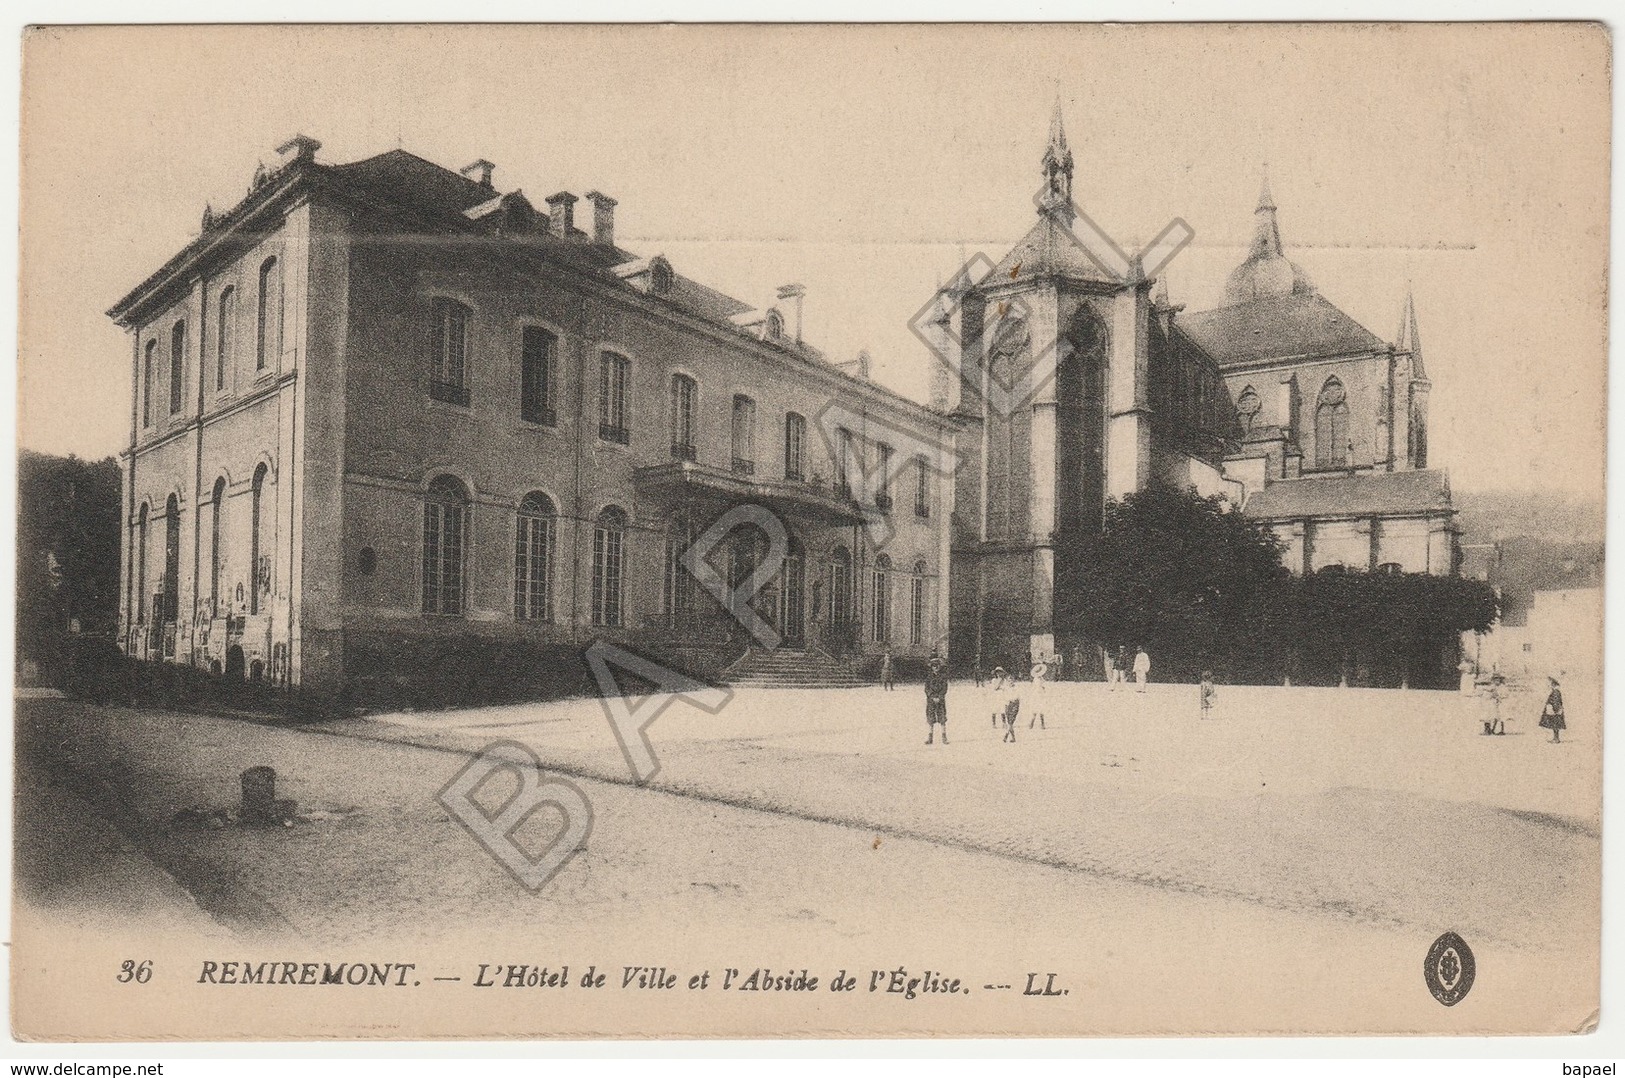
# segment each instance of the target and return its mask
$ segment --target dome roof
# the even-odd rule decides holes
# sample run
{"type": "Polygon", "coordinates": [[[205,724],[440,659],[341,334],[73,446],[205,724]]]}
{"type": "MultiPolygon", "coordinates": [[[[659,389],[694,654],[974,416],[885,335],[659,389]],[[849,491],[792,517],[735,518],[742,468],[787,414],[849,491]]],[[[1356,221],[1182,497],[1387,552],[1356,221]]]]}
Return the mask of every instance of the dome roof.
{"type": "Polygon", "coordinates": [[[1228,303],[1241,303],[1259,299],[1293,295],[1306,295],[1315,292],[1314,285],[1302,268],[1279,253],[1262,258],[1250,257],[1228,275],[1224,294],[1228,303]]]}
{"type": "Polygon", "coordinates": [[[1227,304],[1244,303],[1260,299],[1313,294],[1315,287],[1302,268],[1284,256],[1274,205],[1266,177],[1255,213],[1255,230],[1247,258],[1227,278],[1225,295],[1227,304]]]}

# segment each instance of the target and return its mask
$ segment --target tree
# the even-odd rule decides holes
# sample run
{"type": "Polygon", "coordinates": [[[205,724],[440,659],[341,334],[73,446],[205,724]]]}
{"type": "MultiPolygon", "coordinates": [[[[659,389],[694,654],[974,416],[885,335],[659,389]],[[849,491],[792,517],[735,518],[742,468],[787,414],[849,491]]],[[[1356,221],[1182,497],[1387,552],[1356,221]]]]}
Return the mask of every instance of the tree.
{"type": "Polygon", "coordinates": [[[1267,529],[1244,517],[1222,496],[1203,498],[1193,492],[1156,484],[1107,504],[1103,531],[1092,536],[1082,532],[1061,535],[1056,548],[1057,628],[1069,635],[1080,635],[1108,648],[1145,646],[1161,675],[1181,679],[1197,677],[1204,667],[1226,671],[1232,678],[1244,676],[1271,642],[1261,635],[1269,627],[1259,616],[1283,578],[1279,545],[1267,529]]]}

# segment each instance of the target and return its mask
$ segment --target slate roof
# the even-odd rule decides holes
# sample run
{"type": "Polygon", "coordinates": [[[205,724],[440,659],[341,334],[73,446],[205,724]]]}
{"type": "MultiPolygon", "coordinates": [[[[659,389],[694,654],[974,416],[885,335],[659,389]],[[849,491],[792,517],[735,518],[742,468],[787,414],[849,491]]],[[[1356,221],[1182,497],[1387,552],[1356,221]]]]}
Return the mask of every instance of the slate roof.
{"type": "Polygon", "coordinates": [[[1176,324],[1223,368],[1292,357],[1350,354],[1383,350],[1387,346],[1372,333],[1317,293],[1276,296],[1178,317],[1176,324]]]}
{"type": "Polygon", "coordinates": [[[1454,512],[1447,473],[1439,469],[1408,471],[1328,475],[1275,481],[1249,496],[1243,508],[1244,516],[1262,520],[1343,517],[1419,515],[1454,512]]]}
{"type": "Polygon", "coordinates": [[[1061,275],[1079,279],[1118,284],[1118,279],[1095,262],[1083,249],[1077,239],[1046,211],[1023,239],[1016,244],[980,283],[980,287],[989,288],[1042,276],[1061,275]]]}

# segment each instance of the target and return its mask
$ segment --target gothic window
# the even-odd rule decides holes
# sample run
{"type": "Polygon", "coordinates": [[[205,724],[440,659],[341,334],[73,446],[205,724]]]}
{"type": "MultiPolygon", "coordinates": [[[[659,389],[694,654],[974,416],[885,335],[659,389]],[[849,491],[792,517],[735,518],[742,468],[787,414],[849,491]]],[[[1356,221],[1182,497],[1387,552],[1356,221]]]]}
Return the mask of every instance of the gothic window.
{"type": "Polygon", "coordinates": [[[432,399],[466,407],[470,401],[468,382],[468,338],[469,308],[453,300],[439,297],[432,300],[429,343],[430,395],[432,399]]]}
{"type": "Polygon", "coordinates": [[[1349,409],[1343,384],[1335,376],[1328,379],[1321,390],[1317,403],[1315,429],[1316,462],[1318,467],[1331,468],[1346,467],[1349,462],[1349,409]]]}
{"type": "Polygon", "coordinates": [[[461,483],[454,477],[443,475],[430,484],[424,503],[423,534],[423,613],[430,615],[457,617],[463,615],[466,534],[469,498],[461,483]]]}
{"type": "Polygon", "coordinates": [[[532,492],[523,498],[518,508],[515,553],[515,619],[521,621],[551,621],[552,564],[556,513],[552,502],[544,493],[532,492]]]}
{"type": "Polygon", "coordinates": [[[1261,409],[1261,399],[1254,389],[1250,385],[1244,388],[1237,401],[1237,414],[1242,433],[1246,434],[1251,432],[1261,409]]]}
{"type": "Polygon", "coordinates": [[[1410,404],[1409,441],[1409,456],[1412,468],[1423,469],[1427,467],[1428,448],[1427,441],[1427,420],[1425,412],[1417,398],[1413,395],[1410,404]]]}
{"type": "Polygon", "coordinates": [[[617,627],[624,624],[624,582],[627,517],[619,508],[611,506],[601,511],[595,525],[593,548],[592,612],[594,625],[617,627]]]}
{"type": "Polygon", "coordinates": [[[674,374],[671,383],[671,454],[674,459],[694,461],[697,457],[696,431],[697,384],[693,378],[683,374],[674,374]]]}

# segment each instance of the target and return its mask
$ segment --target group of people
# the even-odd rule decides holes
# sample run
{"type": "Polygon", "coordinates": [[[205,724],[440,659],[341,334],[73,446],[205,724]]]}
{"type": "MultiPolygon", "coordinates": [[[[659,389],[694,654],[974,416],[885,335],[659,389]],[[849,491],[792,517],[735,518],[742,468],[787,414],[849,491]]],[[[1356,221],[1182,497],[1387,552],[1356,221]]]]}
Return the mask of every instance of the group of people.
{"type": "MultiPolygon", "coordinates": [[[[1477,680],[1465,659],[1463,663],[1462,694],[1477,697],[1481,695],[1487,705],[1487,717],[1482,719],[1483,734],[1497,736],[1506,734],[1505,705],[1510,693],[1506,678],[1498,671],[1493,671],[1480,694],[1477,680]]],[[[1538,727],[1552,731],[1552,743],[1561,743],[1561,733],[1566,727],[1565,709],[1559,678],[1554,674],[1547,677],[1549,690],[1541,711],[1538,727]]]]}

